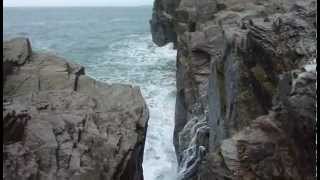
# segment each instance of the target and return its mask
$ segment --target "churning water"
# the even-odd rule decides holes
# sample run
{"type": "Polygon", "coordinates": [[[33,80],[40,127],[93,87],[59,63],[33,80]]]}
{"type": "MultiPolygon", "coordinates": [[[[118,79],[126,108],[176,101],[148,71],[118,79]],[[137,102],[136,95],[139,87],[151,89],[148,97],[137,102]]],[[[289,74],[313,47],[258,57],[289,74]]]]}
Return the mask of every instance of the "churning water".
{"type": "Polygon", "coordinates": [[[133,84],[140,86],[143,95],[147,102],[150,113],[150,117],[145,147],[143,167],[145,180],[174,180],[176,175],[176,168],[177,164],[172,140],[174,123],[175,89],[175,63],[176,51],[172,50],[172,45],[160,48],[152,43],[149,27],[149,21],[152,7],[118,8],[101,7],[97,8],[4,8],[4,38],[23,36],[29,37],[34,49],[44,51],[55,53],[84,66],[88,75],[96,79],[110,83],[116,82],[133,84]]]}

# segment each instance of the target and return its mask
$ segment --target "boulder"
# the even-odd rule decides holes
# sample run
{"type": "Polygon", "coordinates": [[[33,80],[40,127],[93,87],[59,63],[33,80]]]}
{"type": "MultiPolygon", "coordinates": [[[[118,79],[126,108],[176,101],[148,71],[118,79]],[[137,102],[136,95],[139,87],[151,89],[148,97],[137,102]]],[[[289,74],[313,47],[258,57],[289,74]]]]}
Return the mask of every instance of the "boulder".
{"type": "Polygon", "coordinates": [[[14,65],[15,66],[20,66],[24,64],[29,60],[32,53],[32,51],[30,43],[28,39],[22,38],[15,38],[11,40],[3,43],[3,83],[6,79],[7,75],[12,73],[14,65]]]}

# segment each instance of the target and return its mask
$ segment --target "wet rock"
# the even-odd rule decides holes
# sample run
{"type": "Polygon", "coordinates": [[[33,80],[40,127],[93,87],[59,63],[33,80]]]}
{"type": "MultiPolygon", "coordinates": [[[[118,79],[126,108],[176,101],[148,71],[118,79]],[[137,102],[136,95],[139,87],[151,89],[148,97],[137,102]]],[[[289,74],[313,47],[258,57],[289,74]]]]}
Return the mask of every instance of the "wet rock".
{"type": "Polygon", "coordinates": [[[150,24],[152,36],[152,40],[159,46],[163,46],[168,43],[171,42],[175,42],[176,40],[176,34],[173,29],[174,26],[173,21],[173,17],[172,15],[178,3],[179,2],[168,0],[161,0],[157,1],[154,1],[153,13],[152,14],[152,19],[150,20],[150,24]]]}

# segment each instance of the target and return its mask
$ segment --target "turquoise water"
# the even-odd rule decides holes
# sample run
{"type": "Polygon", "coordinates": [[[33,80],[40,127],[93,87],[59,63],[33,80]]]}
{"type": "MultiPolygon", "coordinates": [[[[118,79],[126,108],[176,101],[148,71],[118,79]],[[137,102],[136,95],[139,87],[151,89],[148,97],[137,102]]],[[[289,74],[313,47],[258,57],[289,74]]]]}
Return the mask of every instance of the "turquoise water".
{"type": "Polygon", "coordinates": [[[147,102],[150,112],[150,117],[145,148],[143,167],[145,180],[171,180],[175,179],[176,173],[176,160],[172,140],[174,122],[175,88],[175,63],[176,51],[172,50],[172,45],[160,48],[152,43],[149,27],[149,20],[151,16],[152,7],[123,7],[119,8],[103,7],[94,8],[4,8],[4,39],[19,36],[25,36],[30,38],[34,50],[46,51],[60,55],[67,59],[80,64],[84,66],[88,75],[98,80],[110,83],[128,83],[140,86],[143,94],[147,102]]]}

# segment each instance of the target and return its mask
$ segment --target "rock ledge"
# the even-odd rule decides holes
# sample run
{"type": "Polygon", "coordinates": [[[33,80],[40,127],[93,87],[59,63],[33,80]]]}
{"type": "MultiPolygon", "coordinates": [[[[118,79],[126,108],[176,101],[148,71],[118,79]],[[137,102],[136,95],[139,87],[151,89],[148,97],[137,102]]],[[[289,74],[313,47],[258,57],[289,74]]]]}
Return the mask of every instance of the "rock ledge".
{"type": "Polygon", "coordinates": [[[59,57],[49,54],[32,52],[29,40],[25,38],[17,38],[9,41],[3,42],[4,48],[3,62],[4,66],[3,78],[3,132],[4,136],[3,151],[3,180],[39,180],[43,179],[76,180],[98,180],[102,179],[111,180],[143,180],[142,162],[148,117],[148,110],[139,88],[128,85],[116,84],[110,85],[99,82],[85,75],[85,69],[81,66],[67,61],[59,57]]]}

